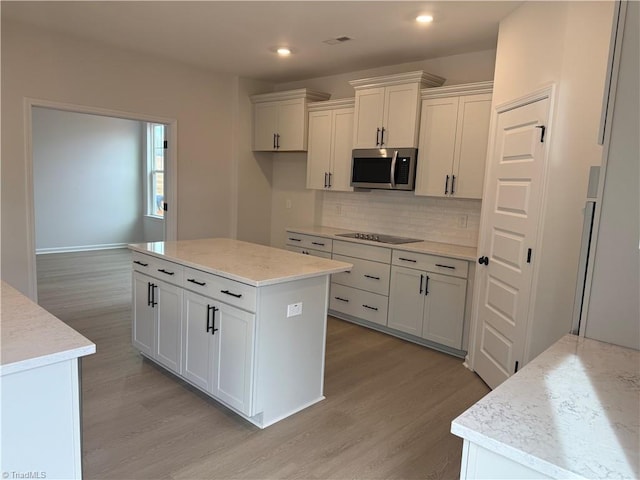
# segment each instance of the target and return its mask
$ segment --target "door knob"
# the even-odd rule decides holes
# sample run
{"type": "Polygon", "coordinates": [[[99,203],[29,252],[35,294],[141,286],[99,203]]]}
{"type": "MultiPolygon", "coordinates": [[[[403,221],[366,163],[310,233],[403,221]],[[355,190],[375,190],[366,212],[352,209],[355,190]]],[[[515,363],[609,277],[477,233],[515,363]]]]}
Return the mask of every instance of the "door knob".
{"type": "Polygon", "coordinates": [[[489,261],[488,257],[484,256],[483,256],[478,259],[478,263],[481,264],[488,265],[489,261]]]}

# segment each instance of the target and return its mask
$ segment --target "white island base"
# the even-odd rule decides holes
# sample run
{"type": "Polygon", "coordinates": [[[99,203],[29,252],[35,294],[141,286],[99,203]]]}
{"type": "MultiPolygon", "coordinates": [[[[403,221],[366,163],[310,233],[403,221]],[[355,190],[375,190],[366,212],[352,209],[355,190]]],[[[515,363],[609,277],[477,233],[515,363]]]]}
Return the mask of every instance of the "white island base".
{"type": "Polygon", "coordinates": [[[144,355],[207,394],[260,428],[265,428],[323,399],[326,323],[330,274],[350,269],[352,265],[228,239],[196,240],[133,245],[134,291],[133,345],[144,355]]]}

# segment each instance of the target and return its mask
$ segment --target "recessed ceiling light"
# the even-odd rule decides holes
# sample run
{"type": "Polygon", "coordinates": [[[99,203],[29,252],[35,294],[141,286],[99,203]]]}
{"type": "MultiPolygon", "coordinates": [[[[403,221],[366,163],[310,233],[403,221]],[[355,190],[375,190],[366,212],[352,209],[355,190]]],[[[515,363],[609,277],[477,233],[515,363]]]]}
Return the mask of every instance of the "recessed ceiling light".
{"type": "Polygon", "coordinates": [[[283,56],[287,56],[291,54],[291,50],[289,48],[285,47],[281,47],[277,49],[277,51],[278,55],[283,56]]]}
{"type": "Polygon", "coordinates": [[[416,17],[416,21],[420,23],[431,23],[433,20],[433,16],[429,15],[420,15],[416,17]]]}

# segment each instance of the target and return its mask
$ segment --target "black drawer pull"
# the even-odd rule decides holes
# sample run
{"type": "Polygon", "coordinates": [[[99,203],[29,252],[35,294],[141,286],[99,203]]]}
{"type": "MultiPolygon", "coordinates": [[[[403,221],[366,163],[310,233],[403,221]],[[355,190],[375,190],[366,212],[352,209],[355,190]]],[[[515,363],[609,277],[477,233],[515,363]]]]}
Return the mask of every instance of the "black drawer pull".
{"type": "Polygon", "coordinates": [[[164,269],[158,269],[159,272],[172,276],[176,273],[174,272],[168,271],[164,269]]]}
{"type": "Polygon", "coordinates": [[[242,296],[242,294],[239,294],[233,293],[228,290],[221,290],[221,294],[222,293],[232,296],[236,298],[241,298],[242,296]]]}
{"type": "Polygon", "coordinates": [[[366,308],[371,310],[378,311],[378,308],[376,307],[372,307],[365,304],[361,305],[366,308]]]}
{"type": "Polygon", "coordinates": [[[365,274],[364,273],[364,277],[376,280],[380,280],[380,277],[373,276],[365,274]]]}
{"type": "Polygon", "coordinates": [[[205,286],[206,284],[206,282],[201,282],[194,279],[187,279],[187,281],[198,285],[201,286],[205,286]]]}
{"type": "Polygon", "coordinates": [[[438,267],[450,269],[455,270],[456,268],[457,267],[445,265],[439,264],[435,264],[436,267],[438,267]]]}
{"type": "Polygon", "coordinates": [[[207,332],[211,331],[212,336],[216,334],[214,333],[220,329],[215,328],[215,312],[220,310],[214,306],[208,305],[207,306],[206,331],[207,332]],[[210,317],[211,319],[211,326],[209,323],[210,317]]]}
{"type": "Polygon", "coordinates": [[[146,267],[150,264],[147,263],[144,263],[140,261],[136,260],[133,263],[140,265],[144,267],[146,267]]]}
{"type": "Polygon", "coordinates": [[[347,302],[348,304],[349,300],[347,299],[346,299],[339,297],[335,296],[337,297],[334,297],[335,299],[343,302],[347,302]]]}
{"type": "Polygon", "coordinates": [[[399,257],[399,260],[415,263],[417,262],[416,260],[407,258],[399,257]]]}
{"type": "Polygon", "coordinates": [[[300,239],[289,237],[288,240],[297,242],[301,242],[302,240],[300,239]]]}
{"type": "Polygon", "coordinates": [[[315,242],[310,242],[314,245],[321,246],[325,246],[325,243],[315,242]]]}

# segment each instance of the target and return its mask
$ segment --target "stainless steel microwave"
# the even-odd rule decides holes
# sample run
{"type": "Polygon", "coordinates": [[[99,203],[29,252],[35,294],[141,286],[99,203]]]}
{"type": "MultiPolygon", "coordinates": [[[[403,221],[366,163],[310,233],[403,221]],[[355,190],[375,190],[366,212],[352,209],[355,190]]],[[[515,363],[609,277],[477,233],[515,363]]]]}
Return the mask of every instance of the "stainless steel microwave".
{"type": "Polygon", "coordinates": [[[384,148],[380,149],[354,149],[352,157],[351,184],[354,188],[373,189],[406,190],[414,190],[417,154],[417,148],[384,148]]]}

